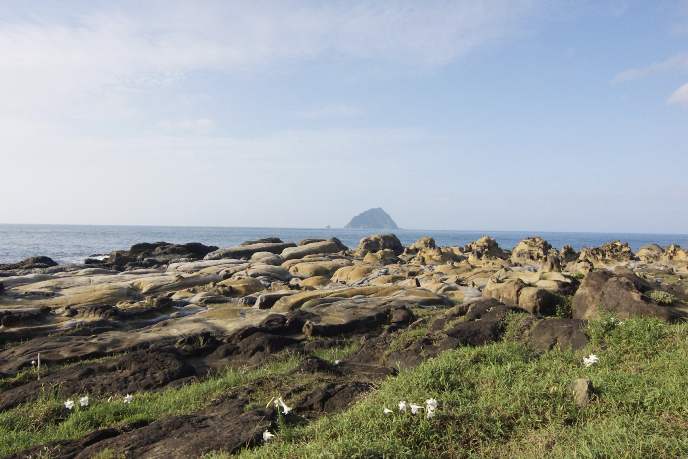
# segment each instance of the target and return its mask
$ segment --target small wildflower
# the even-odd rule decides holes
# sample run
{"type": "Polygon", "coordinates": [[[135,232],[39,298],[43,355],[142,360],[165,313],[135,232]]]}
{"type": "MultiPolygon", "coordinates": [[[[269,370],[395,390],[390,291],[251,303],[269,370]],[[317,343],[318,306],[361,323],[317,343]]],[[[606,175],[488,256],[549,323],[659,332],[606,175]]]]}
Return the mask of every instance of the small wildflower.
{"type": "Polygon", "coordinates": [[[598,358],[595,354],[591,354],[589,357],[585,357],[583,358],[583,362],[587,368],[588,367],[589,367],[595,363],[597,363],[599,359],[598,358]]]}
{"type": "Polygon", "coordinates": [[[431,399],[426,400],[427,409],[430,410],[435,410],[437,407],[437,401],[433,398],[429,398],[431,399]]]}
{"type": "Polygon", "coordinates": [[[431,418],[435,416],[434,410],[429,408],[427,409],[426,418],[431,418]]]}
{"type": "Polygon", "coordinates": [[[337,365],[339,365],[340,361],[341,360],[335,360],[334,364],[337,365]]]}
{"type": "Polygon", "coordinates": [[[411,411],[411,413],[415,415],[416,414],[417,414],[419,409],[423,409],[423,407],[418,405],[412,404],[410,405],[411,411]]]}
{"type": "Polygon", "coordinates": [[[405,411],[407,406],[407,402],[405,401],[400,401],[398,405],[400,411],[405,411]]]}
{"type": "Polygon", "coordinates": [[[73,409],[74,407],[74,401],[70,400],[66,400],[68,401],[64,402],[64,407],[69,410],[73,409]]]}
{"type": "Polygon", "coordinates": [[[392,410],[385,408],[384,407],[383,413],[385,414],[389,414],[393,412],[392,410]]]}
{"type": "Polygon", "coordinates": [[[80,398],[79,402],[82,407],[88,406],[89,402],[89,400],[88,396],[83,396],[85,397],[80,398]]]}
{"type": "Polygon", "coordinates": [[[127,394],[124,398],[123,403],[128,404],[130,404],[132,400],[133,397],[131,395],[127,394]]]}
{"type": "Polygon", "coordinates": [[[292,409],[292,408],[287,406],[284,402],[281,396],[275,400],[275,405],[278,406],[278,403],[282,408],[284,416],[285,415],[289,413],[292,409]]]}
{"type": "Polygon", "coordinates": [[[263,432],[263,441],[267,442],[271,438],[275,436],[275,435],[270,432],[266,430],[266,431],[263,432]]]}
{"type": "Polygon", "coordinates": [[[34,360],[32,360],[31,363],[32,366],[35,366],[36,365],[36,361],[34,360]]]}

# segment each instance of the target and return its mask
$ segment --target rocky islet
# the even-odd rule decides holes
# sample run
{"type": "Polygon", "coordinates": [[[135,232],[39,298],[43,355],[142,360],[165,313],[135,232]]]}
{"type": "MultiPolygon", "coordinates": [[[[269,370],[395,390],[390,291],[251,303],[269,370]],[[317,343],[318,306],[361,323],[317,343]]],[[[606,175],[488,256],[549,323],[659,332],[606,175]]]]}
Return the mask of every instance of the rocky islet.
{"type": "MultiPolygon", "coordinates": [[[[465,246],[440,247],[428,236],[405,248],[394,234],[379,234],[361,239],[357,248],[348,248],[335,238],[285,242],[276,237],[247,242],[235,247],[221,248],[197,244],[142,243],[108,255],[88,258],[83,264],[58,265],[46,256],[0,266],[0,410],[6,410],[37,399],[45,385],[60,386],[63,397],[85,394],[103,398],[171,389],[227,368],[257,367],[285,352],[303,355],[296,370],[322,375],[320,385],[304,392],[289,388],[295,415],[305,420],[343,410],[380,380],[458,346],[479,346],[502,340],[506,315],[516,312],[523,314],[521,336],[532,350],[581,349],[589,342],[581,326],[604,308],[620,320],[634,315],[680,321],[688,317],[688,251],[677,246],[646,245],[635,253],[620,240],[578,252],[567,246],[557,249],[539,237],[526,238],[509,251],[487,236],[465,246]],[[31,366],[39,352],[44,366],[72,365],[52,372],[39,381],[16,381],[11,378],[31,366]],[[318,349],[341,347],[360,342],[359,349],[335,364],[312,355],[318,349]],[[427,332],[401,344],[394,340],[405,330],[423,329],[427,332]],[[115,358],[98,362],[89,360],[107,356],[115,358]],[[567,298],[571,311],[563,310],[567,298]],[[431,309],[437,314],[418,314],[431,309]]],[[[277,417],[273,408],[248,410],[250,389],[223,397],[196,414],[167,417],[149,424],[94,432],[80,439],[65,441],[52,453],[54,457],[87,457],[105,449],[138,457],[200,455],[213,450],[233,451],[260,441],[260,433],[277,417]]],[[[19,452],[13,457],[26,457],[42,449],[19,452]]]]}

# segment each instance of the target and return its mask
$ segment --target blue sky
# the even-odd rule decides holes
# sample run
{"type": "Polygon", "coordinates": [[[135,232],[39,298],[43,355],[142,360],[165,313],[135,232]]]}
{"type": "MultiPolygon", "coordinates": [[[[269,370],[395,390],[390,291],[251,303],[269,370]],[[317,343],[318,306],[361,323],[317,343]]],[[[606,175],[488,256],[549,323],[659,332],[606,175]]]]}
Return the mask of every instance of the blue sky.
{"type": "Polygon", "coordinates": [[[688,233],[688,1],[577,1],[499,0],[494,1],[378,2],[27,2],[0,2],[0,159],[3,188],[1,223],[48,223],[303,227],[343,226],[353,216],[371,207],[383,207],[402,228],[432,229],[688,233]]]}

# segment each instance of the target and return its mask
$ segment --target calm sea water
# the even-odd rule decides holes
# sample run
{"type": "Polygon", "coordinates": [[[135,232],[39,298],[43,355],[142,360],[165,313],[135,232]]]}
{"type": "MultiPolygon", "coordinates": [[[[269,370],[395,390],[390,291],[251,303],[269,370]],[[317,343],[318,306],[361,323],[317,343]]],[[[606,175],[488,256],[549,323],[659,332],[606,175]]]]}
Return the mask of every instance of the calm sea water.
{"type": "MultiPolygon", "coordinates": [[[[19,261],[31,256],[44,255],[52,258],[59,263],[79,263],[92,254],[106,254],[114,250],[125,250],[135,243],[164,241],[171,243],[199,242],[204,244],[225,247],[235,246],[245,241],[277,236],[286,242],[295,242],[304,238],[329,238],[335,236],[351,248],[356,248],[361,238],[382,232],[378,230],[285,228],[180,227],[55,225],[18,225],[0,224],[0,263],[9,263],[19,261]]],[[[593,247],[617,240],[628,242],[634,251],[647,244],[654,243],[664,247],[673,243],[688,248],[688,235],[613,233],[536,232],[486,231],[413,230],[400,229],[393,231],[404,245],[410,245],[423,236],[433,237],[439,246],[463,246],[485,235],[495,238],[501,247],[511,249],[528,236],[540,236],[558,249],[567,244],[579,251],[583,246],[593,247]]]]}

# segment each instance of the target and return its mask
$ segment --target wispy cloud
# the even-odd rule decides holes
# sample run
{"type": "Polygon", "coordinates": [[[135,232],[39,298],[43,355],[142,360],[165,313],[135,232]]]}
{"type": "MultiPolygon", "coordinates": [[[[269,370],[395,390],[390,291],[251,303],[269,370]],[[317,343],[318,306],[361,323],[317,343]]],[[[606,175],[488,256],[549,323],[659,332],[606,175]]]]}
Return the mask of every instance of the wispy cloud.
{"type": "Polygon", "coordinates": [[[610,82],[614,84],[637,80],[651,75],[664,73],[673,70],[688,71],[688,52],[677,54],[663,61],[654,63],[645,67],[629,69],[623,71],[617,74],[610,82]]]}
{"type": "Polygon", "coordinates": [[[0,108],[36,108],[51,104],[76,106],[102,99],[118,98],[120,107],[134,106],[136,98],[126,92],[173,85],[194,71],[220,71],[234,74],[279,69],[318,59],[350,64],[355,62],[405,71],[432,70],[452,62],[481,45],[502,39],[520,31],[525,20],[536,11],[541,2],[534,0],[500,0],[487,4],[478,0],[450,1],[423,3],[407,0],[394,2],[335,2],[321,3],[207,2],[202,9],[192,2],[158,3],[101,3],[82,9],[83,13],[65,14],[48,8],[40,15],[32,12],[42,10],[33,2],[18,13],[6,5],[0,7],[0,16],[6,18],[0,24],[0,108]]]}
{"type": "Polygon", "coordinates": [[[672,94],[667,101],[667,104],[671,105],[672,104],[681,104],[684,108],[688,109],[688,82],[687,84],[682,85],[679,89],[672,94]]]}

